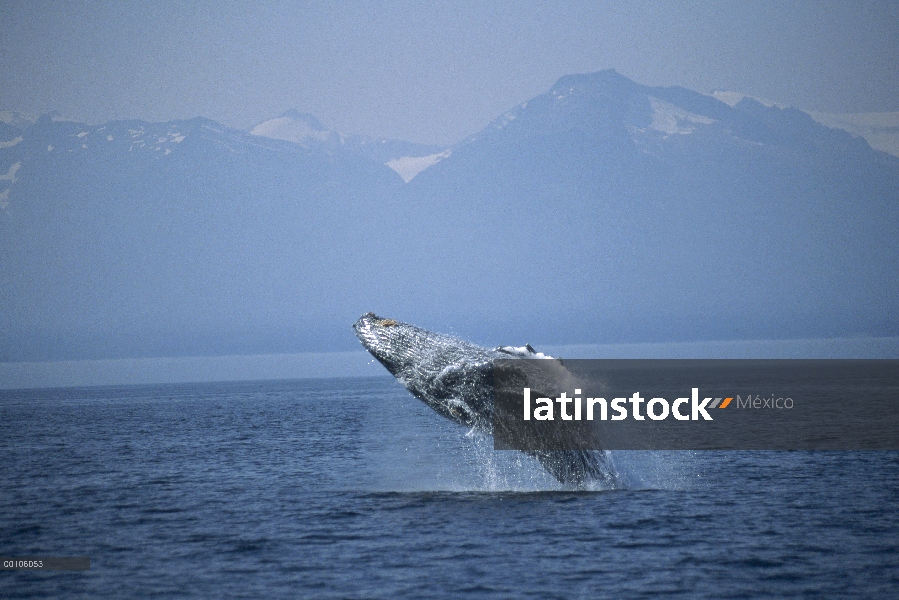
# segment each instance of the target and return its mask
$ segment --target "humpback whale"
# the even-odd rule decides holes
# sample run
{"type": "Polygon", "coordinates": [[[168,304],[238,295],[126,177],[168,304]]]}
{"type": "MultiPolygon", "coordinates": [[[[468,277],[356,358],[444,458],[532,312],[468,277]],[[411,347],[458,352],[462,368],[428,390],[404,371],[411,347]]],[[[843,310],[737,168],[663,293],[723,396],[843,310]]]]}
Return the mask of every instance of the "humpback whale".
{"type": "MultiPolygon", "coordinates": [[[[494,395],[493,380],[493,361],[497,359],[541,359],[549,357],[537,352],[529,345],[522,347],[507,346],[488,349],[447,335],[436,333],[408,324],[366,313],[352,325],[362,345],[412,394],[447,419],[486,434],[493,434],[494,395]]],[[[561,483],[581,487],[594,481],[614,488],[617,484],[615,472],[603,452],[584,450],[533,450],[524,453],[537,459],[546,470],[561,483]]]]}

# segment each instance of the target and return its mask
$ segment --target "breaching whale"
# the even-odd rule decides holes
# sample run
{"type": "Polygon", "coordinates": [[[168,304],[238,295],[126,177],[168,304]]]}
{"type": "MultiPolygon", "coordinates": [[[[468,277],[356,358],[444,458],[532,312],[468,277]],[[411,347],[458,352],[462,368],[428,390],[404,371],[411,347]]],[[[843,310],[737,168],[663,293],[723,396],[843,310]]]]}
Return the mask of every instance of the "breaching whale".
{"type": "MultiPolygon", "coordinates": [[[[441,415],[459,424],[487,434],[492,434],[494,404],[493,361],[497,359],[532,359],[549,358],[527,345],[523,347],[500,347],[489,349],[446,335],[433,332],[408,324],[366,313],[353,324],[353,329],[364,347],[401,383],[415,396],[441,415]]],[[[617,477],[603,452],[584,450],[532,450],[525,453],[537,459],[547,471],[562,483],[582,487],[589,482],[596,481],[608,486],[615,486],[617,477]]]]}

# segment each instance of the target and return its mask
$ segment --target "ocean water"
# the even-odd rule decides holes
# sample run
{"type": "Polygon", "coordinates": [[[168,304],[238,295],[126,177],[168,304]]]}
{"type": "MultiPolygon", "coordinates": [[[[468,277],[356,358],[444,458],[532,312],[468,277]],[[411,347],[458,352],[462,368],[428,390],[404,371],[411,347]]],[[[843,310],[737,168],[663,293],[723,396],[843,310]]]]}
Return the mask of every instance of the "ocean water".
{"type": "Polygon", "coordinates": [[[626,489],[577,491],[561,487],[534,461],[516,452],[493,452],[492,441],[442,419],[389,378],[373,378],[9,391],[0,391],[0,555],[90,556],[90,572],[0,572],[0,597],[331,598],[618,598],[622,597],[747,598],[792,597],[899,598],[899,452],[612,452],[612,458],[626,489]]]}

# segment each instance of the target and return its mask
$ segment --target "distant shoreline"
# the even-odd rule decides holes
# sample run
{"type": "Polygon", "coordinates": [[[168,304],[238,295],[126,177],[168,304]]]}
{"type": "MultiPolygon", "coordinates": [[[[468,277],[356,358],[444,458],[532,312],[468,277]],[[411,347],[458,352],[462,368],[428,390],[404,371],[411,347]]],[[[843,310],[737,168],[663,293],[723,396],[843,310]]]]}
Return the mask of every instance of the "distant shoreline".
{"type": "MultiPolygon", "coordinates": [[[[318,378],[375,377],[388,374],[367,352],[361,350],[341,352],[222,356],[212,357],[175,357],[37,362],[0,362],[0,390],[146,384],[190,383],[318,378]]],[[[617,344],[533,345],[543,352],[561,358],[899,358],[899,337],[864,338],[860,337],[781,340],[748,340],[617,344]]]]}

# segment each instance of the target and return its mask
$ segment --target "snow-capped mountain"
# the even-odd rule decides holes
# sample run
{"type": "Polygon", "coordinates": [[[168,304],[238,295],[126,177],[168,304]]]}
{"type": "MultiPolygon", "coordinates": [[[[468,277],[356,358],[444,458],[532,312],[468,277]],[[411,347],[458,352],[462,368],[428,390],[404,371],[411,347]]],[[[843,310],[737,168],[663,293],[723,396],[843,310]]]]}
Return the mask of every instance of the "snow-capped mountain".
{"type": "Polygon", "coordinates": [[[438,289],[448,273],[465,273],[452,281],[467,294],[452,301],[463,312],[503,306],[503,317],[517,323],[509,329],[533,331],[530,339],[573,339],[589,343],[599,331],[609,339],[730,339],[742,337],[806,337],[844,335],[896,335],[899,325],[899,235],[899,161],[846,132],[821,125],[801,110],[764,105],[747,97],[732,106],[713,97],[677,87],[666,88],[642,86],[613,71],[562,77],[548,92],[510,110],[406,185],[415,222],[430,222],[430,246],[455,250],[433,253],[435,263],[422,269],[445,274],[430,290],[438,289]]]}
{"type": "Polygon", "coordinates": [[[324,127],[315,116],[291,110],[278,117],[264,122],[251,129],[250,133],[253,135],[292,142],[303,145],[310,145],[321,143],[339,145],[343,143],[344,137],[324,127]]]}
{"type": "Polygon", "coordinates": [[[365,213],[404,185],[394,171],[359,154],[340,149],[325,152],[234,130],[205,119],[156,123],[125,121],[92,126],[43,117],[30,124],[0,128],[0,282],[0,360],[114,356],[198,354],[295,349],[297,339],[318,340],[327,348],[327,336],[315,337],[328,311],[330,293],[348,293],[344,286],[327,283],[353,259],[351,242],[366,235],[347,215],[365,213]]]}
{"type": "Polygon", "coordinates": [[[645,152],[652,153],[657,146],[673,136],[696,135],[690,142],[708,141],[711,136],[723,143],[775,144],[781,147],[788,147],[802,140],[816,144],[866,145],[841,132],[822,127],[803,111],[738,94],[718,92],[711,97],[678,87],[665,88],[640,85],[611,70],[593,74],[563,77],[548,93],[537,97],[503,114],[483,131],[468,138],[461,146],[477,145],[487,139],[498,140],[526,130],[528,136],[565,135],[581,130],[584,136],[616,136],[620,134],[645,152]]]}
{"type": "Polygon", "coordinates": [[[290,110],[278,117],[264,122],[251,129],[252,135],[292,142],[308,148],[332,149],[339,148],[358,153],[386,165],[398,173],[407,182],[424,169],[434,164],[449,154],[450,150],[434,146],[360,135],[345,135],[330,129],[325,128],[315,116],[294,110],[290,110]]]}
{"type": "Polygon", "coordinates": [[[348,323],[370,310],[455,333],[483,344],[596,342],[899,335],[899,160],[845,131],[824,126],[802,111],[746,98],[718,98],[684,89],[642,86],[612,71],[563,77],[547,92],[505,112],[486,128],[451,148],[426,148],[333,133],[312,117],[291,112],[243,133],[204,119],[164,123],[116,122],[93,126],[50,119],[0,119],[0,360],[307,351],[355,347],[348,323]]]}

